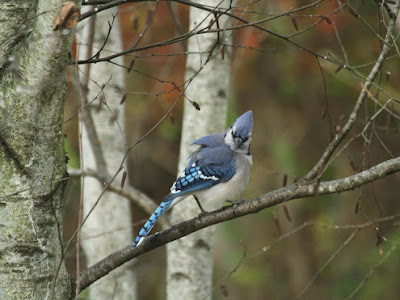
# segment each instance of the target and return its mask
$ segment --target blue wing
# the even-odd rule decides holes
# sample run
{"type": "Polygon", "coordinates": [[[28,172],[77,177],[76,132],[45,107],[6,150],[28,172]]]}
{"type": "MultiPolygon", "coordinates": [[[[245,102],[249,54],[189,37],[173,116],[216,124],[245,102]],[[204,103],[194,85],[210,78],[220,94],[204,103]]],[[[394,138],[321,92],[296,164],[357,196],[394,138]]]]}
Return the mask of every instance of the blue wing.
{"type": "Polygon", "coordinates": [[[180,195],[191,194],[198,190],[206,189],[218,183],[227,181],[232,178],[236,171],[236,167],[232,158],[232,151],[225,145],[211,148],[209,147],[200,147],[198,150],[191,154],[188,166],[182,173],[171,188],[171,194],[180,195]]]}
{"type": "Polygon", "coordinates": [[[197,145],[206,146],[212,148],[214,148],[220,146],[224,144],[224,133],[215,133],[217,134],[213,134],[206,136],[202,137],[192,142],[191,145],[195,144],[197,145]]]}
{"type": "MultiPolygon", "coordinates": [[[[235,173],[236,169],[232,155],[232,151],[225,145],[219,145],[212,139],[204,139],[211,136],[208,136],[195,141],[194,143],[202,145],[201,147],[191,154],[189,164],[172,186],[170,194],[162,201],[160,205],[151,216],[140,231],[133,244],[135,248],[150,231],[154,225],[161,216],[170,206],[175,199],[180,200],[186,196],[184,195],[195,194],[196,191],[206,189],[218,183],[227,181],[232,178],[235,173]]],[[[215,135],[210,135],[220,139],[219,133],[215,135]]]]}

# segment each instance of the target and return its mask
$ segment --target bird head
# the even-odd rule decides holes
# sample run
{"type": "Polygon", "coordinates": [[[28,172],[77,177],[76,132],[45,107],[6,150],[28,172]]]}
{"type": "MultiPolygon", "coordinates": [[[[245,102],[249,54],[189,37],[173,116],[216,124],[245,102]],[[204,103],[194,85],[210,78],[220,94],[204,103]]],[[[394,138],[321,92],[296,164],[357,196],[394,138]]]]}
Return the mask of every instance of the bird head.
{"type": "Polygon", "coordinates": [[[253,120],[252,111],[248,111],[239,117],[232,126],[228,128],[228,129],[225,133],[224,142],[230,147],[232,151],[245,154],[249,154],[249,149],[252,137],[253,120]]]}

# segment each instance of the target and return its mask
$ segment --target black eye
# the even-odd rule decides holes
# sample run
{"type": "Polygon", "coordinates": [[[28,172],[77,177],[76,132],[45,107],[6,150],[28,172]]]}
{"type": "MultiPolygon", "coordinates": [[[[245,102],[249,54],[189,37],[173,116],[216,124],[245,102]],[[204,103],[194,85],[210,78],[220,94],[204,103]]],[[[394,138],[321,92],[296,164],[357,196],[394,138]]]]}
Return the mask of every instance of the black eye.
{"type": "Polygon", "coordinates": [[[235,135],[235,133],[232,131],[231,133],[233,138],[235,135]]]}

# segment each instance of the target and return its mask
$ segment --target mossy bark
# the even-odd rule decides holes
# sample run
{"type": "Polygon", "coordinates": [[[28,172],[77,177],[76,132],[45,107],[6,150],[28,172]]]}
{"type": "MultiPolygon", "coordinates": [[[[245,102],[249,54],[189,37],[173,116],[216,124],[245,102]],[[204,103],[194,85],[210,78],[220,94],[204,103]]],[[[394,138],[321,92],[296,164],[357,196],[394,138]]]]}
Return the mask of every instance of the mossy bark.
{"type": "Polygon", "coordinates": [[[63,112],[66,89],[66,68],[73,35],[71,31],[52,31],[53,21],[62,3],[58,0],[37,0],[35,1],[1,1],[0,6],[0,188],[0,299],[69,299],[73,291],[70,280],[62,264],[58,271],[62,253],[62,216],[63,193],[67,177],[65,162],[63,122],[63,112]]]}

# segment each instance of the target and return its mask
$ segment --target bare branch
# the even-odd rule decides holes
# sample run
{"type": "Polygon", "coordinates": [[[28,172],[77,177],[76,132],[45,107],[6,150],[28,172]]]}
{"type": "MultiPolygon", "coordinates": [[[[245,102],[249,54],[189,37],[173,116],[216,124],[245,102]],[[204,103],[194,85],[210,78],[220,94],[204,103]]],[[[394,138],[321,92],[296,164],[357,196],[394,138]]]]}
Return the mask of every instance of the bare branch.
{"type": "Polygon", "coordinates": [[[371,267],[369,271],[365,276],[364,278],[356,288],[351,292],[349,296],[345,298],[346,300],[351,299],[356,295],[363,286],[370,278],[379,267],[385,262],[388,257],[393,254],[394,251],[398,249],[399,245],[400,244],[394,244],[379,261],[379,262],[372,267],[371,267]]]}
{"type": "MultiPolygon", "coordinates": [[[[133,187],[128,185],[121,188],[118,184],[112,183],[108,186],[108,191],[112,192],[125,197],[131,201],[135,205],[136,205],[146,213],[151,215],[158,206],[154,200],[144,193],[133,187]]],[[[85,172],[85,176],[90,176],[95,178],[99,180],[102,184],[112,182],[112,178],[98,172],[87,170],[85,172]]],[[[68,173],[72,176],[82,176],[82,172],[80,170],[68,169],[68,173]]],[[[162,228],[166,229],[170,226],[165,219],[160,219],[159,222],[162,228]]]]}
{"type": "Polygon", "coordinates": [[[357,233],[358,233],[360,229],[358,228],[353,231],[352,232],[344,242],[329,258],[323,265],[314,275],[308,283],[300,293],[296,295],[297,296],[293,299],[300,299],[304,294],[311,286],[314,283],[317,278],[323,271],[344,249],[355,237],[357,233]]]}
{"type": "MultiPolygon", "coordinates": [[[[211,7],[194,2],[183,0],[171,0],[181,4],[195,7],[207,11],[216,15],[220,15],[223,14],[243,23],[243,25],[239,25],[229,28],[220,28],[216,30],[209,30],[207,26],[195,32],[189,32],[180,36],[149,45],[132,49],[132,48],[129,49],[116,54],[101,58],[96,59],[82,60],[77,63],[80,64],[95,63],[105,61],[109,62],[114,58],[134,52],[157,47],[178,43],[191,37],[196,34],[205,34],[223,31],[230,31],[248,27],[253,27],[261,31],[269,34],[291,44],[304,51],[316,57],[318,57],[336,64],[337,62],[324,55],[318,53],[292,40],[290,36],[284,36],[259,25],[284,16],[288,16],[294,13],[314,7],[325,0],[318,0],[310,4],[279,14],[264,19],[251,22],[230,12],[234,9],[230,9],[222,12],[218,10],[218,7],[211,7]]],[[[117,5],[130,2],[138,2],[138,0],[128,1],[124,1],[116,0],[100,6],[89,12],[81,15],[81,20],[99,12],[117,5]]]]}
{"type": "MultiPolygon", "coordinates": [[[[130,245],[110,255],[101,261],[86,270],[81,272],[81,291],[100,278],[106,275],[114,269],[130,260],[161,246],[206,227],[229,220],[250,214],[257,213],[266,208],[271,207],[286,201],[307,197],[311,197],[315,195],[315,184],[305,184],[303,185],[295,184],[290,186],[269,192],[252,200],[243,202],[216,210],[176,225],[167,230],[151,235],[144,240],[140,247],[132,248],[130,245]]],[[[320,182],[317,188],[318,195],[323,195],[342,192],[354,189],[370,182],[387,176],[400,171],[400,157],[386,161],[360,173],[341,179],[324,182],[320,182]]]]}
{"type": "Polygon", "coordinates": [[[320,159],[314,167],[304,176],[303,181],[307,182],[316,178],[322,175],[322,171],[331,156],[335,151],[341,142],[350,131],[353,125],[357,118],[363,104],[368,95],[367,91],[368,91],[378,73],[381,69],[387,55],[392,49],[392,35],[393,37],[396,21],[396,17],[399,11],[400,7],[400,2],[397,2],[394,10],[396,15],[390,19],[384,44],[379,56],[376,62],[369,75],[364,82],[363,85],[365,88],[361,90],[358,99],[348,120],[341,132],[336,135],[327,148],[320,159]]]}

